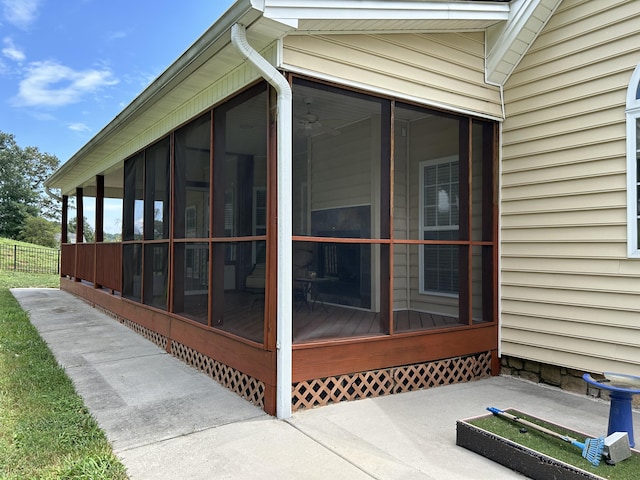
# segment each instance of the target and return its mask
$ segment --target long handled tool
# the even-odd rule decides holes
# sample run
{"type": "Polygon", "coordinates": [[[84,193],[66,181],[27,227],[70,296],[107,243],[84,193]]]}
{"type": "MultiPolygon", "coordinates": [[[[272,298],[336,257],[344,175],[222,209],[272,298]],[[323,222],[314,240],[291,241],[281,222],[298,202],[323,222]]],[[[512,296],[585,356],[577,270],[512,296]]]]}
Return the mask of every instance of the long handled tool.
{"type": "Polygon", "coordinates": [[[495,415],[503,417],[515,422],[542,432],[571,444],[581,449],[583,457],[595,466],[598,466],[604,451],[605,441],[604,437],[594,438],[587,438],[584,443],[580,442],[574,438],[560,434],[544,427],[518,417],[494,407],[489,407],[486,409],[495,415]]]}

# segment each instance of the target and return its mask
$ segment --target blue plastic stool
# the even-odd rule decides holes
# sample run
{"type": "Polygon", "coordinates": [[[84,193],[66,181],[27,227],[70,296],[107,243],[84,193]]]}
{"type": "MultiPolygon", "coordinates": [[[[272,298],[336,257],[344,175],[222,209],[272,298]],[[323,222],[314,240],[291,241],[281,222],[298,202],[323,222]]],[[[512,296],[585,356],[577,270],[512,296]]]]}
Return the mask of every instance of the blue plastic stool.
{"type": "MultiPolygon", "coordinates": [[[[588,374],[584,374],[583,379],[588,383],[596,387],[610,392],[610,407],[608,429],[607,435],[617,432],[628,432],[629,444],[631,448],[635,447],[632,410],[632,398],[634,394],[640,394],[640,388],[635,388],[631,387],[627,388],[615,383],[602,383],[595,380],[588,374]]],[[[615,377],[628,379],[630,386],[636,382],[640,385],[640,377],[636,377],[627,375],[616,374],[605,372],[605,378],[608,375],[615,377]]]]}

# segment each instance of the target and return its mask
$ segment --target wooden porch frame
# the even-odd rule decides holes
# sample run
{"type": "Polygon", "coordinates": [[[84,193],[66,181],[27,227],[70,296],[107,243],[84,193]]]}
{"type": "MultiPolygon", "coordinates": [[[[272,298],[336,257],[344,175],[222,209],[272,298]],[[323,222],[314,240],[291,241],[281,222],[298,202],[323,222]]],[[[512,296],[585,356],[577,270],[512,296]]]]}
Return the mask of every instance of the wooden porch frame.
{"type": "MultiPolygon", "coordinates": [[[[144,297],[139,303],[112,294],[122,291],[122,246],[129,244],[153,244],[150,240],[132,241],[114,244],[63,245],[62,274],[61,287],[125,318],[134,320],[145,327],[265,382],[265,412],[275,414],[276,356],[275,314],[278,295],[275,270],[277,256],[276,227],[277,195],[276,184],[277,152],[274,95],[269,94],[267,145],[268,224],[266,236],[246,237],[175,238],[175,130],[170,133],[171,194],[169,239],[160,241],[169,245],[169,312],[144,305],[144,297]],[[204,325],[172,313],[175,307],[173,289],[176,281],[175,262],[175,245],[190,242],[206,242],[211,256],[215,244],[256,240],[267,241],[267,269],[263,342],[258,344],[212,327],[212,299],[213,267],[209,271],[209,294],[208,323],[204,325]],[[91,255],[91,271],[82,270],[91,255]],[[119,256],[119,263],[104,260],[119,256]],[[84,285],[83,280],[94,285],[84,285]]],[[[389,177],[381,176],[382,209],[389,212],[386,216],[381,215],[381,228],[386,238],[374,239],[353,239],[303,236],[293,236],[292,241],[371,244],[386,245],[385,255],[381,255],[381,290],[388,293],[385,298],[391,300],[393,292],[393,252],[396,245],[450,244],[467,247],[467,255],[462,255],[461,272],[471,266],[474,247],[481,247],[483,261],[490,265],[491,269],[483,269],[483,283],[488,281],[492,288],[483,293],[483,314],[491,322],[473,326],[470,309],[462,299],[471,296],[471,279],[461,287],[460,318],[468,319],[467,326],[448,329],[400,333],[393,331],[393,306],[391,301],[383,302],[381,309],[386,315],[385,335],[314,342],[293,345],[293,382],[341,374],[424,362],[488,351],[492,351],[492,373],[498,374],[497,273],[498,259],[497,230],[497,126],[483,120],[483,166],[493,173],[484,177],[483,213],[492,219],[483,226],[483,240],[446,241],[402,240],[394,238],[393,229],[394,158],[393,127],[394,100],[389,98],[390,122],[384,124],[381,168],[389,173],[389,177]]],[[[461,134],[460,152],[466,151],[470,163],[472,146],[469,141],[474,120],[470,118],[466,122],[460,118],[461,134]]],[[[214,157],[214,108],[206,110],[211,116],[210,157],[214,157]]],[[[210,168],[210,187],[215,188],[214,168],[210,168]]],[[[461,178],[461,185],[468,184],[470,189],[464,195],[471,196],[469,179],[461,178]]],[[[209,208],[210,225],[213,226],[214,208],[209,208]]],[[[467,215],[468,223],[464,228],[471,232],[471,215],[467,215]]],[[[76,192],[82,199],[82,188],[76,192]]]]}

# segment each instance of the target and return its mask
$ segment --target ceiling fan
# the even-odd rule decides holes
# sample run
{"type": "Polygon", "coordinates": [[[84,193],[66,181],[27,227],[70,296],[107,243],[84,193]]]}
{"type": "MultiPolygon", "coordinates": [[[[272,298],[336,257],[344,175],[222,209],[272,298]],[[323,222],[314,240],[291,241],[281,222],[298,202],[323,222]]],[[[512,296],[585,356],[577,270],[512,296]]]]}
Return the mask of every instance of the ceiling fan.
{"type": "Polygon", "coordinates": [[[320,121],[320,117],[311,111],[311,107],[313,103],[313,97],[305,97],[304,102],[306,106],[306,113],[303,114],[296,117],[296,126],[299,133],[304,136],[310,136],[318,134],[325,133],[335,136],[340,134],[339,130],[323,125],[320,121]]]}

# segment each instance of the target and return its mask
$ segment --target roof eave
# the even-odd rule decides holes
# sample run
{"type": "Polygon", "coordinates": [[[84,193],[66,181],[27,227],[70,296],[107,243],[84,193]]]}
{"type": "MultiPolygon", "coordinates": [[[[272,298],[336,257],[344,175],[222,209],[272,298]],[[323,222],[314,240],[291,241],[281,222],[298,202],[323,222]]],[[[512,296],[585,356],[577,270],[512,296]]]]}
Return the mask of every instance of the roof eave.
{"type": "MultiPolygon", "coordinates": [[[[431,28],[429,22],[444,22],[459,25],[461,21],[468,25],[484,29],[489,24],[507,24],[512,15],[510,4],[505,2],[432,2],[359,0],[323,0],[311,2],[307,0],[238,0],[191,46],[139,95],[45,182],[49,188],[64,188],[71,194],[71,184],[81,182],[84,174],[80,172],[72,173],[73,169],[83,165],[83,161],[95,155],[100,146],[117,139],[118,132],[126,128],[141,115],[149,111],[164,94],[178,85],[194,71],[230,43],[230,30],[234,23],[241,23],[249,28],[253,25],[275,40],[289,34],[296,33],[298,28],[306,33],[305,24],[311,25],[323,32],[332,32],[342,25],[345,29],[339,33],[348,33],[348,22],[361,19],[377,23],[378,32],[397,32],[398,22],[424,22],[425,29],[431,28]]],[[[558,0],[514,0],[510,3],[523,4],[546,2],[558,2],[558,0]]],[[[500,52],[496,50],[493,54],[498,58],[500,52]]],[[[519,23],[512,30],[518,29],[519,23]]]]}
{"type": "Polygon", "coordinates": [[[165,91],[177,83],[193,68],[202,63],[215,54],[218,45],[230,43],[230,30],[232,25],[240,21],[247,23],[252,22],[261,16],[261,12],[255,8],[255,0],[238,0],[200,37],[173,63],[144,89],[137,97],[118,114],[66,162],[51,176],[45,181],[45,185],[50,188],[61,188],[64,183],[63,179],[74,167],[79,160],[87,155],[99,144],[122,128],[148,106],[165,91]]]}
{"type": "Polygon", "coordinates": [[[555,11],[560,4],[562,0],[512,0],[510,13],[508,21],[495,27],[487,39],[486,72],[486,81],[492,84],[504,85],[552,16],[555,11]]]}
{"type": "Polygon", "coordinates": [[[375,19],[397,20],[408,19],[423,19],[427,20],[440,19],[454,20],[469,19],[493,19],[497,21],[506,19],[510,9],[509,4],[504,2],[439,2],[435,1],[427,2],[402,1],[340,0],[326,0],[310,2],[306,0],[264,0],[264,16],[284,23],[288,21],[319,20],[336,21],[355,18],[364,20],[375,19]]]}

